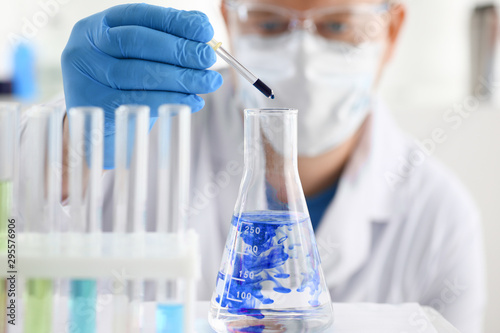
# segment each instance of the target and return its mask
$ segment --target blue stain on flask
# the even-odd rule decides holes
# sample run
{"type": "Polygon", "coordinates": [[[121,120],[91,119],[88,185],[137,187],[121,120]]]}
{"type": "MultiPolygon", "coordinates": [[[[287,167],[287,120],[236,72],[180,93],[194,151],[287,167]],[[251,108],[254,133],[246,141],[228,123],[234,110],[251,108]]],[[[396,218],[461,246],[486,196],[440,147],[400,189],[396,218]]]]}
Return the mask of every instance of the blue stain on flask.
{"type": "Polygon", "coordinates": [[[323,274],[319,255],[297,169],[297,137],[296,131],[297,109],[246,109],[245,114],[245,168],[215,288],[211,301],[209,313],[209,324],[218,332],[321,332],[333,324],[333,313],[330,297],[323,274]]]}

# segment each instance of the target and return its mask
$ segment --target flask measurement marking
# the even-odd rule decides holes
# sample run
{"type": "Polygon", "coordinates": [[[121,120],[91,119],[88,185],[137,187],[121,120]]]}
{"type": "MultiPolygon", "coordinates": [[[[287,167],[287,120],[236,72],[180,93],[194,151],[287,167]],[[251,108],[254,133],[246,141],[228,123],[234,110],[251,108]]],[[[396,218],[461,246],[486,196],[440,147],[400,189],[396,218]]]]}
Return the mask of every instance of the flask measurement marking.
{"type": "Polygon", "coordinates": [[[229,300],[238,302],[242,303],[244,301],[242,300],[235,299],[228,297],[230,296],[225,297],[229,300]]]}
{"type": "Polygon", "coordinates": [[[226,297],[229,301],[230,300],[242,303],[244,301],[242,300],[234,299],[229,296],[230,294],[230,289],[232,281],[235,278],[233,277],[232,277],[229,282],[229,284],[226,297]]]}
{"type": "MultiPolygon", "coordinates": [[[[260,234],[262,228],[258,227],[254,227],[254,223],[247,222],[241,221],[239,232],[240,233],[260,234]]],[[[234,280],[242,282],[247,282],[246,279],[239,278],[231,276],[228,287],[227,292],[226,299],[242,303],[244,301],[240,299],[236,299],[229,297],[231,286],[232,281],[234,280]]],[[[248,245],[245,249],[251,252],[258,253],[258,246],[254,246],[248,245]]],[[[254,272],[250,273],[246,272],[244,277],[254,278],[254,272]]],[[[249,254],[248,252],[243,252],[235,251],[236,254],[240,255],[245,256],[249,254]]],[[[243,299],[250,299],[251,295],[252,294],[248,294],[248,298],[243,296],[243,299]]],[[[237,293],[239,297],[239,290],[237,293]]],[[[241,278],[241,271],[240,276],[241,278]]]]}
{"type": "Polygon", "coordinates": [[[240,282],[244,282],[247,280],[243,279],[234,277],[232,277],[233,280],[242,281],[240,282]]]}
{"type": "Polygon", "coordinates": [[[261,230],[260,227],[255,227],[253,223],[242,221],[241,220],[242,228],[242,229],[245,229],[240,232],[243,232],[253,234],[260,234],[261,230]]]}

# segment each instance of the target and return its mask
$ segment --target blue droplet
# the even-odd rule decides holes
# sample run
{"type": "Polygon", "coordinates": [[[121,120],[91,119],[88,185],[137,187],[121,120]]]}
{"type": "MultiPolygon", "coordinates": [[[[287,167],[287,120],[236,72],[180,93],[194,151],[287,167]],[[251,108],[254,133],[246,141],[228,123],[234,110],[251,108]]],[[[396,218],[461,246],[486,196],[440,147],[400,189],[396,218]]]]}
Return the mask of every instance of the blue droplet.
{"type": "MultiPolygon", "coordinates": [[[[231,264],[232,270],[224,273],[219,272],[218,281],[225,281],[223,291],[216,297],[216,301],[223,307],[227,308],[229,313],[240,315],[244,315],[258,319],[265,318],[260,309],[260,304],[272,304],[276,302],[263,294],[263,282],[269,281],[270,285],[266,284],[266,290],[273,290],[278,293],[289,294],[292,290],[284,286],[291,275],[284,271],[285,264],[288,260],[298,258],[300,253],[296,251],[288,252],[302,244],[285,244],[286,239],[290,239],[288,231],[293,233],[297,224],[308,220],[293,213],[287,211],[273,212],[246,213],[234,217],[231,222],[234,233],[238,238],[227,244],[226,249],[231,256],[227,259],[231,264]],[[234,249],[237,243],[242,244],[238,253],[234,249]]],[[[318,267],[320,262],[316,260],[306,267],[304,272],[299,272],[303,277],[298,292],[304,292],[308,287],[311,297],[310,304],[316,304],[321,290],[318,267]]],[[[261,326],[252,326],[247,329],[254,329],[261,326]]],[[[308,250],[304,255],[310,255],[308,250]]],[[[241,332],[255,332],[241,330],[241,332]]]]}
{"type": "Polygon", "coordinates": [[[289,237],[285,236],[283,237],[278,240],[278,244],[281,244],[289,237]]]}
{"type": "Polygon", "coordinates": [[[319,301],[317,300],[311,300],[307,302],[312,306],[316,306],[315,307],[320,305],[319,301]]]}
{"type": "Polygon", "coordinates": [[[290,293],[291,291],[292,290],[287,288],[280,286],[282,287],[276,287],[272,289],[275,291],[281,293],[290,293]]]}
{"type": "Polygon", "coordinates": [[[286,278],[290,277],[290,274],[280,273],[282,274],[277,274],[273,276],[276,278],[286,278]]]}

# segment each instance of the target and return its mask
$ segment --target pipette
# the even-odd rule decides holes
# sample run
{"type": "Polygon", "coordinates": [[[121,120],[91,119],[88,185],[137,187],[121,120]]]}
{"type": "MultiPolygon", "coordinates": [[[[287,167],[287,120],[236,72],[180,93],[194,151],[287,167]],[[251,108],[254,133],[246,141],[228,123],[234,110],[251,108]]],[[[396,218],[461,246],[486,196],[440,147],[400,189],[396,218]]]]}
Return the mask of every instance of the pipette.
{"type": "Polygon", "coordinates": [[[273,99],[275,98],[274,94],[272,89],[268,87],[265,83],[252,73],[240,63],[228,52],[222,47],[221,48],[222,43],[214,39],[213,39],[207,44],[213,48],[216,53],[231,66],[235,69],[248,81],[267,97],[273,99]]]}

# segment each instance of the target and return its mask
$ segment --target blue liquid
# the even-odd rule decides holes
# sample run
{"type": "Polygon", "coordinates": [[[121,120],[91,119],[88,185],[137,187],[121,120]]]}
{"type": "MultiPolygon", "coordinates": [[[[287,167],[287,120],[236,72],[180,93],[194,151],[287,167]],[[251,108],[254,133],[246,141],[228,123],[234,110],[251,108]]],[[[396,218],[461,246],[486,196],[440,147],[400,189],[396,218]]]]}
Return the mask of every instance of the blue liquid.
{"type": "MultiPolygon", "coordinates": [[[[232,220],[232,226],[226,247],[226,252],[229,257],[218,275],[217,295],[214,300],[222,307],[227,308],[229,313],[249,316],[261,320],[265,317],[261,307],[272,304],[274,309],[284,309],[292,307],[290,300],[307,299],[300,307],[304,308],[321,306],[319,299],[322,291],[319,256],[317,252],[313,231],[308,216],[284,211],[246,212],[240,217],[234,216],[232,220]]],[[[246,328],[260,331],[257,326],[246,328]]]]}
{"type": "Polygon", "coordinates": [[[184,333],[184,304],[174,304],[159,304],[156,311],[157,333],[184,333]]]}
{"type": "Polygon", "coordinates": [[[263,332],[266,327],[264,326],[266,325],[257,325],[255,326],[251,326],[238,330],[238,332],[253,333],[259,333],[263,332]]]}
{"type": "Polygon", "coordinates": [[[96,333],[96,311],[97,289],[97,284],[95,280],[72,280],[70,287],[70,303],[69,307],[70,315],[69,333],[96,333]]]}

